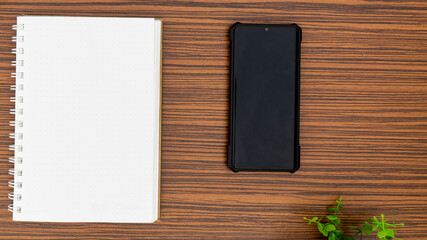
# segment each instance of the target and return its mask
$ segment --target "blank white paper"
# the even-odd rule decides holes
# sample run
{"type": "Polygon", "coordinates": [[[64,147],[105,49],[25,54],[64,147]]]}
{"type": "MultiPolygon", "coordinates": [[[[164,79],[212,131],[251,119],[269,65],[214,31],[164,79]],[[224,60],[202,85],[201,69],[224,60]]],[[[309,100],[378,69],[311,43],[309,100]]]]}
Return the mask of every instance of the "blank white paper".
{"type": "Polygon", "coordinates": [[[125,222],[148,223],[158,220],[159,181],[160,51],[161,22],[154,19],[132,18],[60,17],[18,17],[18,36],[24,36],[17,44],[17,49],[22,49],[16,60],[23,60],[16,70],[23,73],[23,78],[17,80],[16,96],[23,96],[23,102],[15,104],[17,108],[23,109],[23,115],[16,115],[16,121],[23,121],[23,127],[16,127],[16,133],[23,133],[23,140],[16,140],[15,145],[22,145],[22,152],[16,151],[15,156],[22,157],[22,164],[15,163],[15,169],[22,170],[22,176],[15,176],[15,182],[22,182],[22,188],[15,187],[15,195],[21,194],[21,200],[14,199],[14,207],[20,207],[20,212],[14,212],[13,219],[19,221],[76,222],[125,222]]]}

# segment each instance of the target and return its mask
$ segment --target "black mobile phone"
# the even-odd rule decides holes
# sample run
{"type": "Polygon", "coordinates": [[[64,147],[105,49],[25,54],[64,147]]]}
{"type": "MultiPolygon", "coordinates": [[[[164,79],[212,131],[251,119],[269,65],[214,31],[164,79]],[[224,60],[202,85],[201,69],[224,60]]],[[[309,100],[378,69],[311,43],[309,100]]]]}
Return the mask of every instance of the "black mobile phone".
{"type": "Polygon", "coordinates": [[[231,50],[230,113],[230,136],[228,152],[228,167],[234,171],[283,171],[294,172],[300,167],[299,154],[299,91],[300,67],[300,45],[302,37],[302,30],[295,24],[284,25],[280,24],[247,24],[235,23],[230,29],[231,50]]]}

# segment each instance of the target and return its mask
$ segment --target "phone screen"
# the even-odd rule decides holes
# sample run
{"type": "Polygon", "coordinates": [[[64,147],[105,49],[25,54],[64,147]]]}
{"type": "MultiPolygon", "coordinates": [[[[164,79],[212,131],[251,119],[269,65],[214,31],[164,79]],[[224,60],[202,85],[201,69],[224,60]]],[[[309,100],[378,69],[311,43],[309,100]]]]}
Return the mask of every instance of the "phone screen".
{"type": "Polygon", "coordinates": [[[232,160],[235,168],[245,170],[287,170],[292,171],[297,168],[298,147],[299,85],[299,58],[300,28],[295,25],[251,25],[239,24],[234,29],[232,37],[232,64],[231,123],[230,142],[232,146],[232,160]]]}

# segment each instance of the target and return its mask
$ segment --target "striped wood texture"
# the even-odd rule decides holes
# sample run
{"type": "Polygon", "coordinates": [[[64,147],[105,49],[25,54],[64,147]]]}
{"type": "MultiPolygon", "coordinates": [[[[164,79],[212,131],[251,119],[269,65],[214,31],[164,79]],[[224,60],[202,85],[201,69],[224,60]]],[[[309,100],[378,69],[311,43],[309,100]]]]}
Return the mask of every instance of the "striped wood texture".
{"type": "Polygon", "coordinates": [[[289,239],[321,239],[315,227],[306,225],[302,220],[302,216],[318,216],[325,213],[325,209],[339,194],[344,196],[345,224],[360,225],[372,215],[384,214],[406,224],[397,234],[404,239],[425,239],[427,234],[427,4],[425,0],[393,1],[348,1],[344,0],[260,1],[241,0],[233,1],[184,1],[88,0],[77,1],[23,0],[1,0],[0,5],[0,143],[0,172],[0,238],[5,239],[289,239]],[[9,63],[15,57],[9,52],[13,45],[9,38],[15,34],[10,27],[21,14],[40,15],[147,17],[164,17],[162,176],[161,222],[150,225],[133,224],[43,223],[11,222],[11,214],[5,209],[9,203],[7,182],[10,178],[6,170],[12,166],[6,159],[11,154],[7,146],[12,143],[7,134],[14,130],[7,125],[12,118],[8,113],[13,106],[8,100],[13,94],[8,89],[13,82],[9,76],[13,69],[9,63]],[[228,133],[229,63],[228,27],[236,21],[248,23],[298,23],[303,29],[301,82],[301,169],[296,173],[233,173],[226,166],[226,150],[228,133]]]}

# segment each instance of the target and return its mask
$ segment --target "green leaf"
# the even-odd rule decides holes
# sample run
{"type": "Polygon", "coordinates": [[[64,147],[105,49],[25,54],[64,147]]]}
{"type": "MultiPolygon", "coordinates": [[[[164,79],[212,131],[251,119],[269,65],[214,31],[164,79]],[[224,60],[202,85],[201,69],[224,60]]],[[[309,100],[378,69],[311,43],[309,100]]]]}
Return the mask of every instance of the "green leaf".
{"type": "Polygon", "coordinates": [[[362,237],[361,230],[358,230],[357,233],[356,233],[352,236],[353,240],[357,235],[361,234],[361,238],[362,237]]]}
{"type": "Polygon", "coordinates": [[[380,223],[374,223],[372,230],[373,231],[377,230],[380,225],[380,223]]]}
{"type": "Polygon", "coordinates": [[[315,223],[318,218],[317,217],[313,217],[310,221],[309,219],[309,224],[313,223],[314,221],[315,223]]]}
{"type": "Polygon", "coordinates": [[[336,208],[329,207],[327,210],[330,211],[335,212],[336,210],[336,208]]]}
{"type": "Polygon", "coordinates": [[[325,231],[324,230],[323,224],[319,223],[318,224],[318,230],[321,232],[325,231]]]}
{"type": "Polygon", "coordinates": [[[335,240],[336,239],[334,233],[331,232],[329,236],[328,240],[335,240]]]}
{"type": "Polygon", "coordinates": [[[331,215],[326,217],[335,225],[338,226],[340,224],[340,220],[337,216],[333,216],[331,215]]]}
{"type": "Polygon", "coordinates": [[[328,235],[328,230],[327,232],[324,228],[324,225],[320,223],[318,223],[318,229],[326,238],[328,235]]]}
{"type": "Polygon", "coordinates": [[[327,223],[324,227],[324,229],[328,232],[335,231],[336,229],[336,228],[333,224],[327,223]]]}
{"type": "Polygon", "coordinates": [[[379,231],[377,235],[378,237],[378,238],[382,239],[386,237],[387,235],[387,231],[385,230],[381,231],[379,231]]]}
{"type": "Polygon", "coordinates": [[[363,233],[367,235],[371,235],[372,234],[372,230],[368,229],[363,229],[362,232],[363,233]]]}
{"type": "Polygon", "coordinates": [[[338,217],[337,219],[332,221],[332,223],[336,225],[337,227],[340,223],[340,219],[338,217]]]}
{"type": "Polygon", "coordinates": [[[354,230],[359,230],[359,229],[353,226],[350,226],[348,227],[354,230]]]}
{"type": "Polygon", "coordinates": [[[324,230],[322,233],[326,238],[328,236],[328,232],[324,230]]]}
{"type": "Polygon", "coordinates": [[[365,223],[362,229],[362,233],[366,234],[367,235],[371,235],[372,233],[372,229],[373,229],[369,222],[365,221],[365,223]]]}
{"type": "Polygon", "coordinates": [[[387,229],[386,232],[387,232],[387,236],[394,237],[394,231],[391,229],[387,229]]]}
{"type": "Polygon", "coordinates": [[[340,200],[336,200],[337,205],[337,209],[340,210],[342,209],[341,200],[342,202],[342,196],[338,199],[340,200]]]}
{"type": "Polygon", "coordinates": [[[374,216],[372,220],[371,218],[371,222],[374,223],[379,223],[378,219],[374,216]]]}

